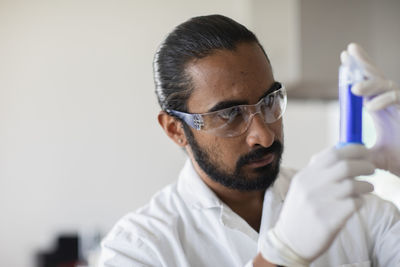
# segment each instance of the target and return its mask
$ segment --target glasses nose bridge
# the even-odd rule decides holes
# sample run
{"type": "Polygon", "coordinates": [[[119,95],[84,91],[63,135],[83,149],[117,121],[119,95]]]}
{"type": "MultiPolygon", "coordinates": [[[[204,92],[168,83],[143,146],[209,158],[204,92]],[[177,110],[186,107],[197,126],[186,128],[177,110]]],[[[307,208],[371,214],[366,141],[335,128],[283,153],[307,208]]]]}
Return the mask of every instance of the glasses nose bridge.
{"type": "Polygon", "coordinates": [[[256,104],[249,106],[248,113],[248,117],[246,126],[246,130],[248,129],[251,124],[253,119],[257,114],[260,115],[262,120],[264,121],[264,117],[261,111],[261,106],[259,102],[258,104],[256,104]]]}
{"type": "Polygon", "coordinates": [[[261,107],[261,103],[259,103],[249,106],[248,113],[248,119],[250,123],[251,121],[255,115],[259,114],[262,118],[263,116],[262,117],[261,107]]]}

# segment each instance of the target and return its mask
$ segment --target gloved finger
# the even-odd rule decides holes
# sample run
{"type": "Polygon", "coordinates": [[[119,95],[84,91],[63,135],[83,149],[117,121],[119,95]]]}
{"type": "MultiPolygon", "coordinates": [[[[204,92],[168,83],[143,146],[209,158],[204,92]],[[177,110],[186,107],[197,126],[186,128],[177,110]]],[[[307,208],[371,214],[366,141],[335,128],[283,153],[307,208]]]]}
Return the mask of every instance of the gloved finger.
{"type": "Polygon", "coordinates": [[[335,147],[330,147],[323,150],[318,153],[313,155],[310,160],[309,165],[316,165],[318,164],[320,166],[327,166],[337,161],[338,159],[335,147]]]}
{"type": "Polygon", "coordinates": [[[352,178],[359,176],[362,176],[371,175],[375,172],[375,168],[374,164],[369,161],[363,159],[361,160],[349,160],[341,161],[336,164],[329,170],[328,177],[327,179],[331,180],[340,181],[345,179],[352,178]]]}
{"type": "Polygon", "coordinates": [[[350,62],[349,55],[347,51],[342,51],[340,55],[341,64],[346,65],[350,64],[350,62]]]}
{"type": "Polygon", "coordinates": [[[396,104],[400,105],[400,91],[398,90],[393,90],[384,93],[373,98],[365,102],[365,106],[367,110],[371,111],[375,111],[384,109],[392,105],[396,104]]]}
{"type": "Polygon", "coordinates": [[[353,195],[356,196],[362,195],[364,194],[373,192],[374,188],[373,184],[370,183],[365,181],[360,181],[357,180],[353,181],[353,195]]]}
{"type": "MultiPolygon", "coordinates": [[[[348,51],[345,50],[341,52],[340,56],[341,64],[344,65],[350,65],[351,63],[351,57],[348,51]]],[[[362,60],[355,57],[353,57],[362,68],[363,66],[363,70],[366,66],[370,66],[367,68],[371,68],[371,72],[374,73],[374,70],[372,70],[376,67],[362,60]]]]}
{"type": "Polygon", "coordinates": [[[359,64],[363,67],[367,77],[370,78],[377,77],[384,78],[384,74],[377,68],[369,56],[363,48],[359,45],[355,43],[350,43],[347,48],[348,53],[356,59],[359,64]]]}
{"type": "MultiPolygon", "coordinates": [[[[376,68],[375,66],[370,64],[366,62],[361,59],[357,58],[353,56],[353,57],[357,62],[358,65],[362,67],[365,78],[373,78],[379,76],[377,73],[376,68]]],[[[349,55],[348,51],[342,51],[340,55],[340,57],[342,65],[348,65],[351,63],[350,58],[350,53],[349,55]]]]}
{"type": "Polygon", "coordinates": [[[374,190],[374,186],[370,183],[365,181],[360,181],[352,179],[347,179],[343,181],[342,180],[343,191],[343,195],[340,197],[357,196],[371,192],[374,190]]]}
{"type": "Polygon", "coordinates": [[[396,85],[393,81],[389,80],[377,79],[370,79],[372,80],[367,80],[356,83],[351,89],[353,94],[360,96],[374,96],[384,92],[391,91],[398,89],[396,85]]]}
{"type": "Polygon", "coordinates": [[[336,199],[340,199],[359,196],[360,195],[372,192],[374,189],[373,185],[367,182],[363,181],[359,181],[352,178],[348,178],[341,181],[330,186],[330,187],[331,188],[326,190],[326,197],[329,198],[336,199]]]}
{"type": "Polygon", "coordinates": [[[358,44],[356,43],[351,43],[347,46],[347,50],[349,54],[355,57],[361,61],[362,62],[367,64],[374,65],[372,60],[365,50],[358,44]]]}
{"type": "Polygon", "coordinates": [[[370,157],[370,152],[364,145],[358,144],[349,144],[340,148],[336,148],[336,154],[338,155],[338,159],[369,159],[370,157]]]}
{"type": "Polygon", "coordinates": [[[335,147],[331,147],[327,148],[316,154],[312,156],[308,165],[314,167],[312,168],[324,169],[335,164],[341,160],[346,159],[364,159],[368,160],[372,157],[370,155],[371,152],[364,145],[356,144],[349,144],[345,146],[340,148],[335,147]]]}
{"type": "Polygon", "coordinates": [[[368,159],[370,156],[370,152],[364,145],[358,144],[349,144],[340,148],[334,147],[330,147],[325,149],[318,153],[313,155],[310,160],[309,165],[315,165],[317,164],[322,167],[322,166],[326,167],[331,165],[337,162],[342,159],[368,159]]]}

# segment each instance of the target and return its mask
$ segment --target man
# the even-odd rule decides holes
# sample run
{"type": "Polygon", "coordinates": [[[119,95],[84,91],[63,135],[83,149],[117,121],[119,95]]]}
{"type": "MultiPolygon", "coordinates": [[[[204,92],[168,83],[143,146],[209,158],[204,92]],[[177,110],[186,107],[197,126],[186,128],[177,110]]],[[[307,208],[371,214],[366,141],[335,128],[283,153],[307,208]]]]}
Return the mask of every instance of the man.
{"type": "Polygon", "coordinates": [[[314,156],[307,167],[297,173],[280,167],[283,144],[282,116],[286,105],[285,87],[274,79],[269,59],[255,36],[242,25],[224,16],[213,15],[193,18],[175,28],[161,45],[155,56],[154,69],[156,92],[161,108],[158,120],[168,137],[187,151],[188,159],[176,183],[167,187],[154,196],[149,204],[120,220],[103,242],[101,266],[341,266],[400,266],[400,214],[393,205],[369,194],[373,189],[369,183],[355,180],[355,176],[372,174],[376,168],[386,169],[400,176],[400,131],[399,90],[374,67],[360,47],[352,43],[340,57],[345,65],[350,54],[364,67],[368,80],[353,86],[354,93],[364,96],[366,105],[371,111],[377,126],[378,142],[371,151],[360,145],[348,145],[340,149],[330,148],[314,156]]]}

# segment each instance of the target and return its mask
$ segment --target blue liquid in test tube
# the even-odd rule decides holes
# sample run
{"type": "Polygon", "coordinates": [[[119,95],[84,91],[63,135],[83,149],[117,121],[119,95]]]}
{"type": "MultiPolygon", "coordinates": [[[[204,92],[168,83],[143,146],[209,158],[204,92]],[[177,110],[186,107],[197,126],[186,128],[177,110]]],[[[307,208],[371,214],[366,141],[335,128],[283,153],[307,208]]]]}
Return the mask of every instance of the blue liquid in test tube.
{"type": "Polygon", "coordinates": [[[340,130],[338,147],[341,147],[347,144],[363,144],[362,137],[362,110],[363,98],[355,95],[351,91],[353,84],[363,80],[362,70],[356,64],[354,59],[350,56],[350,61],[348,65],[342,65],[339,69],[339,92],[340,114],[340,130]]]}

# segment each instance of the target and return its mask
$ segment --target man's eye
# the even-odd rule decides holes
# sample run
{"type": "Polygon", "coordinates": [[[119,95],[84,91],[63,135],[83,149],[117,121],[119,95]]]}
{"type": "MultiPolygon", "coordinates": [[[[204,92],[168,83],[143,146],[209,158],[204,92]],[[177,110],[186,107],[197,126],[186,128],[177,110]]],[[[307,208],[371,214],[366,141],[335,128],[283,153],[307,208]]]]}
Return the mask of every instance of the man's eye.
{"type": "Polygon", "coordinates": [[[233,107],[231,108],[230,108],[223,110],[218,113],[219,117],[225,120],[232,120],[238,115],[239,115],[241,111],[239,107],[233,107]]]}

